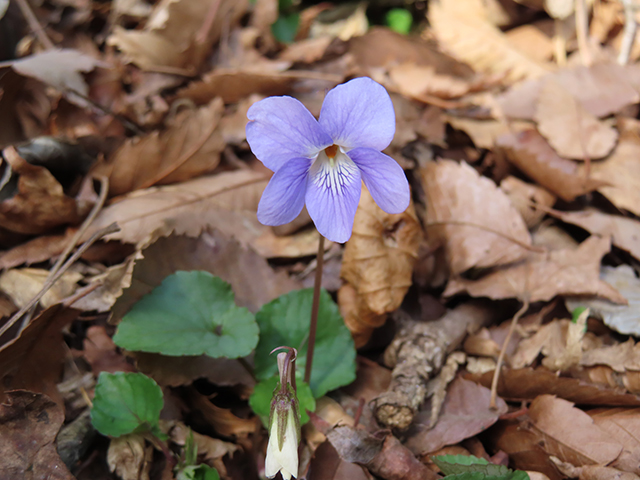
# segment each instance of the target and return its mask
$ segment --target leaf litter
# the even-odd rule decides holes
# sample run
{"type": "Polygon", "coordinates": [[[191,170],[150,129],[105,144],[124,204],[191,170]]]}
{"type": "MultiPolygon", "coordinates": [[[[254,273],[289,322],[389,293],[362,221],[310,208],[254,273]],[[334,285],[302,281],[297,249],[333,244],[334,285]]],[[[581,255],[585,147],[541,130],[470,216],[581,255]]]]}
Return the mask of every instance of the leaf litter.
{"type": "MultiPolygon", "coordinates": [[[[258,314],[271,343],[290,337],[306,349],[303,331],[286,332],[306,319],[306,301],[296,303],[295,294],[315,273],[318,238],[305,211],[292,224],[274,228],[259,224],[255,212],[270,175],[251,153],[245,137],[246,111],[267,95],[292,95],[317,116],[326,91],[353,77],[368,75],[391,92],[397,116],[396,136],[387,152],[403,167],[412,187],[412,204],[403,214],[385,215],[363,189],[352,238],[344,245],[326,244],[325,301],[338,301],[329,308],[340,353],[329,335],[318,343],[333,358],[348,358],[349,369],[318,360],[318,368],[340,372],[341,381],[310,385],[324,395],[303,434],[301,465],[305,478],[439,479],[432,454],[472,454],[528,473],[530,479],[632,479],[638,476],[640,396],[638,241],[640,234],[637,107],[640,101],[639,48],[621,1],[563,2],[448,0],[404,3],[415,23],[407,36],[380,25],[394,2],[380,1],[365,7],[278,1],[178,0],[155,2],[68,2],[52,0],[34,10],[9,7],[0,20],[9,48],[0,47],[0,146],[0,317],[1,436],[5,463],[2,478],[155,479],[176,478],[156,439],[143,432],[103,441],[86,421],[99,374],[147,374],[164,400],[163,412],[148,419],[182,462],[189,452],[228,480],[262,477],[267,435],[247,402],[257,382],[253,371],[274,373],[264,348],[238,359],[122,350],[113,340],[118,324],[174,272],[204,270],[230,284],[238,306],[251,316],[267,305],[286,325],[273,328],[258,314]],[[286,44],[279,28],[294,16],[298,21],[286,44]],[[92,189],[98,181],[109,187],[104,205],[92,189]],[[348,331],[359,350],[355,362],[347,352],[348,331]],[[27,151],[42,142],[52,146],[39,156],[27,151]],[[528,306],[528,315],[512,323],[519,304],[528,306]],[[16,17],[24,28],[5,29],[16,17]]],[[[132,350],[164,321],[160,315],[127,344],[132,350]]]]}

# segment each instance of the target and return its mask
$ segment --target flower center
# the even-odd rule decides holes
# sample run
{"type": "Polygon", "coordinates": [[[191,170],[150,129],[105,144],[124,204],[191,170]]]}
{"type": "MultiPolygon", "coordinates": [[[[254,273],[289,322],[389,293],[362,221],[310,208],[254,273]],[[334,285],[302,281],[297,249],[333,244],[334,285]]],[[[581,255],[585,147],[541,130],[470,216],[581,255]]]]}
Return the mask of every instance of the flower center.
{"type": "Polygon", "coordinates": [[[333,159],[336,155],[338,152],[338,148],[340,148],[336,145],[334,144],[324,149],[325,153],[329,159],[333,159]]]}

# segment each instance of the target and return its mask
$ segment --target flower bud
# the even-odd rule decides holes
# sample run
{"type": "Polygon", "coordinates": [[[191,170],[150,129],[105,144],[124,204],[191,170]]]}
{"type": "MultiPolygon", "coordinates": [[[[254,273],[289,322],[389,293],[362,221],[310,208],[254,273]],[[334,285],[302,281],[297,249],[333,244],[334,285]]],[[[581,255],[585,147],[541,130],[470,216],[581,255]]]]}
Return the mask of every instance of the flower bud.
{"type": "Polygon", "coordinates": [[[291,378],[294,378],[293,365],[295,358],[295,349],[291,349],[288,353],[279,353],[278,358],[278,364],[280,376],[280,381],[275,390],[271,405],[269,436],[265,465],[265,475],[271,479],[281,472],[283,479],[288,480],[298,476],[298,446],[300,435],[300,418],[298,402],[291,378]]]}

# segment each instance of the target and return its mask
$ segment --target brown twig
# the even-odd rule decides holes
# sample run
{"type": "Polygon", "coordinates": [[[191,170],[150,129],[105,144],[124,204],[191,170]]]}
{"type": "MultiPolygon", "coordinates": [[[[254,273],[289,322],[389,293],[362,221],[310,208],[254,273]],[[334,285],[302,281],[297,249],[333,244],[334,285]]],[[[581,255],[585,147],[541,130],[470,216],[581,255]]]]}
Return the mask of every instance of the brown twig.
{"type": "Polygon", "coordinates": [[[317,324],[319,304],[319,300],[321,288],[324,256],[324,238],[321,234],[318,247],[316,273],[314,283],[313,297],[311,313],[310,326],[305,367],[304,381],[309,384],[310,380],[313,358],[315,344],[317,324]]]}
{"type": "Polygon", "coordinates": [[[7,323],[0,328],[0,337],[6,333],[17,321],[37,303],[52,286],[77,259],[96,241],[106,235],[119,231],[119,227],[114,223],[106,227],[95,232],[60,268],[56,275],[46,281],[41,290],[23,307],[11,317],[7,323]]]}
{"type": "Polygon", "coordinates": [[[525,297],[522,307],[516,313],[513,318],[508,332],[499,355],[494,372],[491,387],[490,408],[496,409],[497,390],[500,372],[501,368],[508,345],[519,320],[524,313],[529,309],[529,300],[525,297]]]}
{"type": "Polygon", "coordinates": [[[36,35],[41,44],[47,49],[51,49],[55,48],[55,46],[46,33],[44,29],[40,24],[31,7],[26,0],[17,0],[17,3],[20,9],[22,14],[25,18],[31,29],[36,35]]]}
{"type": "Polygon", "coordinates": [[[621,0],[624,7],[625,22],[621,46],[617,61],[620,65],[626,65],[629,60],[632,48],[634,44],[637,29],[636,12],[637,8],[634,4],[634,0],[621,0]]]}

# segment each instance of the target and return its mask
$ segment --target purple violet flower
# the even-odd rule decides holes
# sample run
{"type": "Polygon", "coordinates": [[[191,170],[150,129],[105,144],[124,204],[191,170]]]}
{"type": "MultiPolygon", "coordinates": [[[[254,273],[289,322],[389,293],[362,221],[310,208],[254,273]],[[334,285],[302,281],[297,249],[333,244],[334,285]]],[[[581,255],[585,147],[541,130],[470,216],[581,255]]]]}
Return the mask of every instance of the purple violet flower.
{"type": "Polygon", "coordinates": [[[282,225],[295,219],[305,205],[319,232],[329,240],[344,243],[350,238],[363,181],[377,204],[386,212],[392,214],[403,212],[409,206],[410,192],[405,173],[396,161],[380,152],[390,144],[395,132],[395,114],[391,100],[384,87],[367,77],[361,77],[338,86],[327,93],[318,120],[297,100],[288,96],[270,97],[253,104],[247,114],[249,121],[246,128],[247,140],[254,154],[268,168],[275,172],[263,194],[257,212],[259,221],[266,225],[282,225]]]}

